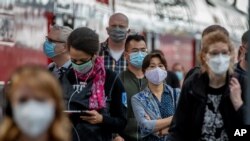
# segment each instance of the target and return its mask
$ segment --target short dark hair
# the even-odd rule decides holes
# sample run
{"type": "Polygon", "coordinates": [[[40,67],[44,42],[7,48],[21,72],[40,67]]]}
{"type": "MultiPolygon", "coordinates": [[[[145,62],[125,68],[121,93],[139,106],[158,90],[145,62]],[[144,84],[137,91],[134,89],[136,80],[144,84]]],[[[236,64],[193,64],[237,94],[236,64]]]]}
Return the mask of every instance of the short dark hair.
{"type": "Polygon", "coordinates": [[[167,65],[165,57],[160,53],[151,53],[146,56],[145,57],[143,61],[142,68],[143,73],[145,73],[146,69],[149,67],[151,59],[156,57],[160,59],[161,62],[164,66],[167,71],[167,65]]]}
{"type": "Polygon", "coordinates": [[[244,44],[248,43],[248,39],[250,35],[250,30],[247,30],[242,36],[241,40],[242,44],[244,44]]]}
{"type": "Polygon", "coordinates": [[[86,27],[81,27],[76,29],[69,35],[67,43],[68,49],[72,48],[76,49],[80,51],[82,51],[92,56],[98,52],[99,48],[99,38],[97,34],[91,29],[86,27]]]}
{"type": "Polygon", "coordinates": [[[228,37],[229,37],[229,33],[227,29],[219,25],[211,25],[207,27],[203,30],[202,34],[202,38],[203,37],[208,34],[215,31],[220,31],[226,35],[228,37]]]}
{"type": "MultiPolygon", "coordinates": [[[[151,53],[158,53],[161,54],[164,58],[166,57],[165,56],[162,50],[157,49],[153,49],[155,50],[151,51],[151,53]]],[[[167,70],[168,66],[166,58],[165,61],[166,59],[166,65],[165,67],[167,70]]]]}
{"type": "Polygon", "coordinates": [[[144,36],[139,34],[135,34],[133,35],[129,35],[126,40],[125,45],[125,51],[129,50],[128,49],[128,45],[130,42],[130,41],[134,40],[139,42],[140,41],[144,41],[146,43],[144,36]]]}

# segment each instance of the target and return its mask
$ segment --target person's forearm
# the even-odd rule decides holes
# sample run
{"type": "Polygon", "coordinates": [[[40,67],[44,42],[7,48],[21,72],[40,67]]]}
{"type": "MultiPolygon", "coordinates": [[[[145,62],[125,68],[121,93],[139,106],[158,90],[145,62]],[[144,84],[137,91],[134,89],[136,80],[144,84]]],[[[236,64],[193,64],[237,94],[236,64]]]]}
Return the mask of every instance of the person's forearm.
{"type": "Polygon", "coordinates": [[[156,132],[165,128],[169,127],[171,123],[173,116],[170,116],[170,117],[162,119],[157,120],[156,123],[154,130],[154,132],[156,132]]]}
{"type": "Polygon", "coordinates": [[[235,110],[238,111],[241,106],[243,105],[243,101],[241,100],[237,101],[232,102],[235,110]]]}

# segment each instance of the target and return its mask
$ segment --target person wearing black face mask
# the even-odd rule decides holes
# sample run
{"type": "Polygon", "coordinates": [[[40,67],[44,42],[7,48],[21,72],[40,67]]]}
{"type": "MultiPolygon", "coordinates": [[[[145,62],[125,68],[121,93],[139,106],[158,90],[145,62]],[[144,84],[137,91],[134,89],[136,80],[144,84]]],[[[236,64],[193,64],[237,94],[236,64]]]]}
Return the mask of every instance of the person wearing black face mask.
{"type": "Polygon", "coordinates": [[[109,20],[109,25],[106,29],[109,36],[109,37],[105,42],[101,43],[101,49],[99,53],[99,55],[104,57],[105,68],[109,69],[119,74],[120,73],[126,70],[127,70],[127,64],[128,66],[126,59],[124,55],[125,43],[127,36],[130,31],[128,28],[129,23],[128,18],[127,16],[121,13],[116,13],[112,15],[109,20]]]}
{"type": "Polygon", "coordinates": [[[242,36],[241,43],[242,41],[239,51],[240,52],[239,55],[240,53],[239,59],[240,59],[238,63],[236,65],[235,70],[238,74],[242,76],[247,77],[247,69],[248,65],[247,67],[248,61],[247,63],[248,47],[248,39],[250,32],[249,30],[245,32],[242,36]]]}

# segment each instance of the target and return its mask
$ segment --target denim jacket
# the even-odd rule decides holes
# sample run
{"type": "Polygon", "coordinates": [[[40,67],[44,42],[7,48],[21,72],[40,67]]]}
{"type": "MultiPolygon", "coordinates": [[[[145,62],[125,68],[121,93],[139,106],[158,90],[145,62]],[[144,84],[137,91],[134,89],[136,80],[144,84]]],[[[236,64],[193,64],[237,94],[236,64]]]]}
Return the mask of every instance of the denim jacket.
{"type": "MultiPolygon", "coordinates": [[[[158,119],[162,119],[159,107],[155,98],[154,97],[154,96],[148,87],[147,86],[144,90],[135,95],[131,98],[131,102],[134,114],[139,125],[141,137],[143,138],[149,135],[157,136],[158,138],[158,135],[153,132],[156,124],[156,122],[158,119]],[[144,115],[148,115],[149,116],[151,120],[147,120],[144,115]]],[[[171,107],[174,107],[173,111],[175,111],[179,95],[180,91],[180,88],[174,89],[168,85],[164,84],[164,90],[163,95],[171,95],[172,103],[168,103],[174,105],[171,107]]],[[[169,116],[171,116],[175,113],[171,113],[173,114],[169,116]]]]}

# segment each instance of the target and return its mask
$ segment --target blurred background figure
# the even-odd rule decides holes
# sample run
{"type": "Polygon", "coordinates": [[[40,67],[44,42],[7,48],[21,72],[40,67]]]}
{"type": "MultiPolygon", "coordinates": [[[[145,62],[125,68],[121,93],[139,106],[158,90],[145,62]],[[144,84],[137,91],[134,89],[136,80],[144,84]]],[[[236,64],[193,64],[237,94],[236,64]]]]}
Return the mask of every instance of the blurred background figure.
{"type": "Polygon", "coordinates": [[[58,78],[60,79],[64,73],[65,72],[70,68],[71,68],[71,63],[69,54],[67,48],[67,44],[66,44],[68,36],[72,31],[72,29],[68,27],[64,26],[62,26],[54,25],[46,37],[46,41],[44,42],[43,49],[45,55],[53,61],[48,65],[48,69],[58,78]]]}
{"type": "Polygon", "coordinates": [[[173,116],[175,112],[180,91],[173,88],[167,84],[163,84],[168,74],[166,70],[166,61],[164,57],[161,53],[149,53],[144,59],[142,67],[142,70],[145,76],[148,81],[148,84],[146,88],[132,97],[131,102],[134,114],[138,123],[140,134],[142,141],[165,141],[166,137],[168,134],[168,130],[173,116]]]}
{"type": "Polygon", "coordinates": [[[108,27],[106,29],[109,36],[107,40],[105,42],[101,43],[101,49],[99,53],[99,55],[104,57],[105,68],[109,69],[119,74],[127,69],[127,64],[126,59],[124,55],[125,45],[126,38],[128,33],[129,33],[130,29],[128,28],[129,24],[129,20],[127,16],[121,13],[116,13],[112,15],[111,15],[109,19],[108,27]]]}
{"type": "Polygon", "coordinates": [[[185,74],[185,70],[184,66],[180,63],[174,63],[172,67],[172,70],[176,75],[180,83],[180,86],[181,88],[184,80],[185,74]]]}
{"type": "Polygon", "coordinates": [[[6,103],[5,112],[6,114],[0,128],[0,141],[53,141],[70,141],[70,131],[71,133],[70,123],[67,117],[63,112],[64,108],[64,103],[62,97],[62,93],[61,88],[58,82],[55,78],[49,71],[44,68],[37,66],[23,66],[15,71],[11,77],[9,81],[10,82],[6,87],[6,103]]]}
{"type": "Polygon", "coordinates": [[[183,86],[177,108],[171,125],[169,131],[168,141],[178,141],[187,140],[198,141],[202,140],[206,141],[213,140],[217,140],[224,141],[233,140],[234,136],[235,130],[242,126],[243,122],[243,112],[245,108],[242,97],[246,94],[244,86],[247,82],[241,80],[238,76],[234,74],[234,66],[235,54],[234,49],[227,35],[220,31],[214,31],[203,37],[202,44],[202,48],[200,56],[201,64],[200,72],[194,73],[193,76],[187,79],[183,86]],[[193,130],[189,130],[191,126],[193,130]]]}

